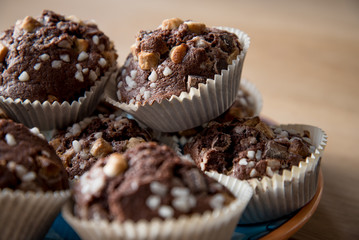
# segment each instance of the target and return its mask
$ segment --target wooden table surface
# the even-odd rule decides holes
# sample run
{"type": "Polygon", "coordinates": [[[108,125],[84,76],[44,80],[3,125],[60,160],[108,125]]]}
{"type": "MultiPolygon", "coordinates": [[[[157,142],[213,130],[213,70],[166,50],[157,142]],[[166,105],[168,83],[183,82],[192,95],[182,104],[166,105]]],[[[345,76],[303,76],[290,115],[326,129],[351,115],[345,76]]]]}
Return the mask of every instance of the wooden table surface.
{"type": "Polygon", "coordinates": [[[179,1],[141,0],[134,1],[100,0],[75,1],[71,0],[50,1],[44,0],[1,0],[0,9],[0,31],[14,24],[16,20],[28,15],[39,16],[44,8],[68,15],[72,14],[84,19],[95,19],[101,29],[114,41],[119,54],[119,63],[123,62],[127,54],[137,32],[142,29],[154,29],[166,18],[177,17],[204,22],[209,26],[228,26],[238,28],[248,33],[251,38],[251,44],[244,65],[243,76],[257,85],[263,96],[264,101],[263,114],[280,123],[300,123],[320,126],[328,135],[328,143],[322,162],[322,168],[324,179],[324,192],[317,211],[308,223],[294,235],[291,239],[359,239],[359,173],[359,137],[359,1],[351,0],[318,0],[286,1],[282,0],[266,1],[234,1],[203,1],[183,0],[179,1]]]}

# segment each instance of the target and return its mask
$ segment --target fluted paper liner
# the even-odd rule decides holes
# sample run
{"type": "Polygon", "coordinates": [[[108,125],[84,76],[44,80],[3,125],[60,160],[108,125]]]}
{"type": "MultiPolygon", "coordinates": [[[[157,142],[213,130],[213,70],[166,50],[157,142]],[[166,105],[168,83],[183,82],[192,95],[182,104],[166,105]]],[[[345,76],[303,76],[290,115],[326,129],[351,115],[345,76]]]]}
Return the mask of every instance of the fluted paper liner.
{"type": "Polygon", "coordinates": [[[228,31],[237,35],[240,43],[243,49],[237,57],[227,69],[221,71],[221,75],[216,74],[213,79],[207,79],[206,84],[199,84],[198,88],[191,87],[190,92],[183,92],[178,96],[173,96],[169,99],[164,99],[160,102],[155,101],[152,105],[147,103],[143,105],[137,104],[128,104],[119,102],[116,94],[117,88],[115,81],[111,82],[106,92],[108,102],[131,114],[146,125],[156,130],[164,132],[174,132],[196,127],[217,117],[227,110],[233,103],[237,93],[241,78],[241,74],[244,60],[250,44],[250,40],[247,34],[237,29],[224,27],[216,27],[228,31]]]}
{"type": "Polygon", "coordinates": [[[96,81],[94,85],[81,97],[76,101],[70,103],[66,101],[61,103],[56,101],[53,103],[46,101],[42,103],[37,100],[33,102],[27,99],[23,101],[20,99],[5,98],[0,95],[0,106],[6,114],[10,118],[17,122],[21,122],[29,128],[36,127],[41,130],[62,129],[73,123],[79,121],[93,112],[98,104],[103,94],[103,91],[110,78],[112,77],[116,67],[112,67],[100,80],[96,81]]]}
{"type": "Polygon", "coordinates": [[[279,125],[279,127],[285,130],[294,129],[301,133],[305,130],[309,130],[312,143],[316,148],[314,153],[304,161],[300,162],[299,166],[292,167],[291,171],[287,170],[284,170],[282,175],[274,174],[272,178],[265,177],[260,181],[256,178],[248,180],[254,191],[254,194],[245,211],[240,221],[240,224],[248,224],[264,222],[276,219],[291,213],[307,204],[314,196],[316,192],[321,158],[327,142],[327,136],[323,130],[317,127],[306,125],[293,124],[291,125],[279,125]]]}
{"type": "Polygon", "coordinates": [[[253,102],[254,107],[253,112],[253,116],[249,116],[247,117],[259,116],[262,110],[263,106],[263,101],[262,96],[260,92],[256,86],[255,87],[254,83],[244,78],[243,78],[240,83],[240,88],[244,91],[248,93],[250,98],[252,99],[254,103],[253,102]]]}
{"type": "Polygon", "coordinates": [[[221,209],[212,211],[208,211],[203,214],[195,214],[188,216],[184,216],[177,219],[171,219],[165,220],[155,219],[151,221],[142,221],[136,222],[130,221],[126,221],[122,223],[116,222],[82,220],[75,217],[72,212],[73,205],[69,201],[63,208],[62,214],[66,220],[80,236],[83,240],[92,239],[170,239],[203,239],[205,240],[230,239],[240,216],[245,208],[253,193],[251,188],[248,183],[240,181],[230,177],[216,173],[209,173],[210,176],[216,179],[228,188],[228,189],[238,198],[229,205],[221,209]]]}
{"type": "Polygon", "coordinates": [[[62,205],[67,201],[70,196],[70,191],[45,192],[26,192],[18,190],[3,189],[0,193],[0,239],[14,239],[18,240],[25,239],[27,240],[32,239],[43,239],[58,214],[61,210],[62,205]]]}

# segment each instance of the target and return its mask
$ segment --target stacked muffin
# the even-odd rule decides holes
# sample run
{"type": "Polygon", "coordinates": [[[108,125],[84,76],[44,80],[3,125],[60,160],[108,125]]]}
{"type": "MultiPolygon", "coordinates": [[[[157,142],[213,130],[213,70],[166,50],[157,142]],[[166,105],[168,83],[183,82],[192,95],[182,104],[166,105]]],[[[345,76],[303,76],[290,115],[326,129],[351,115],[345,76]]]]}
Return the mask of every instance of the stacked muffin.
{"type": "Polygon", "coordinates": [[[175,18],[164,20],[158,28],[151,31],[140,31],[127,58],[120,68],[116,67],[116,52],[110,39],[92,22],[82,21],[73,16],[64,16],[45,10],[40,18],[27,17],[0,35],[0,105],[6,116],[29,127],[35,126],[46,132],[48,142],[27,137],[29,130],[23,125],[3,120],[4,126],[13,124],[22,133],[16,137],[5,126],[3,132],[4,152],[18,143],[29,142],[20,147],[33,149],[16,157],[15,151],[2,160],[0,170],[3,174],[0,184],[3,188],[18,189],[22,191],[59,191],[65,189],[70,181],[73,197],[63,209],[64,217],[84,239],[138,239],[169,239],[181,237],[187,239],[230,239],[232,232],[249,201],[242,222],[251,223],[271,220],[292,212],[307,203],[315,193],[321,155],[327,140],[324,132],[313,126],[293,125],[269,126],[259,118],[262,102],[260,94],[253,84],[241,79],[242,68],[249,45],[249,36],[237,29],[221,27],[211,28],[202,23],[175,18]],[[182,156],[176,147],[163,141],[164,136],[174,138],[188,156],[182,156]],[[281,194],[289,198],[277,198],[281,194]]]}

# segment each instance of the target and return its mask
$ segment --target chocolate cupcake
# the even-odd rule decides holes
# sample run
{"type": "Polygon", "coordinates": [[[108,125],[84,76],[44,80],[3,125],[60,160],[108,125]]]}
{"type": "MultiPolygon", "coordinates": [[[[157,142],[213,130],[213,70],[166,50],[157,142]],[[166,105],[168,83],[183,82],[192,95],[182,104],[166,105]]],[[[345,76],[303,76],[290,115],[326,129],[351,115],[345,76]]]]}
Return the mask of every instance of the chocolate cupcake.
{"type": "Polygon", "coordinates": [[[73,16],[64,16],[45,10],[41,16],[35,19],[29,16],[16,22],[15,26],[1,33],[0,38],[0,88],[1,106],[10,117],[31,127],[35,126],[43,130],[64,127],[90,114],[95,108],[98,102],[109,77],[112,66],[116,65],[117,56],[112,41],[92,22],[82,21],[73,16]]]}
{"type": "Polygon", "coordinates": [[[320,129],[315,127],[303,125],[291,125],[269,126],[257,117],[252,118],[237,119],[224,123],[212,122],[200,133],[184,146],[184,152],[192,157],[200,169],[204,171],[214,171],[243,180],[248,180],[255,190],[255,194],[243,216],[242,222],[247,223],[263,222],[275,219],[290,213],[305,205],[315,195],[321,155],[326,143],[326,134],[320,129]],[[284,198],[277,197],[284,193],[284,198]]]}
{"type": "Polygon", "coordinates": [[[86,119],[69,127],[65,130],[57,131],[50,141],[50,144],[56,151],[67,171],[70,179],[77,178],[87,171],[97,160],[114,152],[122,153],[127,149],[132,147],[142,142],[148,141],[152,139],[150,135],[146,130],[141,128],[135,120],[122,116],[117,116],[113,114],[109,115],[104,115],[100,114],[86,119]]]}
{"type": "Polygon", "coordinates": [[[218,116],[228,109],[234,101],[239,85],[244,58],[249,46],[249,39],[247,35],[238,30],[226,28],[208,28],[205,24],[191,21],[185,21],[175,18],[163,21],[160,27],[152,31],[140,31],[134,44],[131,48],[132,53],[128,57],[118,74],[116,83],[117,91],[109,92],[109,101],[124,110],[130,113],[150,127],[162,132],[172,132],[195,127],[218,116]]]}
{"type": "Polygon", "coordinates": [[[39,132],[36,128],[30,130],[23,125],[9,120],[0,119],[0,153],[1,157],[0,166],[0,209],[2,213],[0,219],[0,239],[40,239],[44,236],[59,212],[63,203],[68,199],[70,195],[67,174],[59,159],[53,149],[39,132]]]}
{"type": "Polygon", "coordinates": [[[248,185],[242,185],[243,189],[234,194],[241,192],[242,196],[237,196],[242,200],[236,198],[228,189],[203,173],[191,162],[182,160],[174,151],[165,145],[161,146],[153,142],[140,144],[122,154],[114,153],[100,160],[74,184],[74,213],[72,213],[71,204],[66,205],[63,213],[65,218],[84,239],[109,239],[113,238],[126,239],[131,236],[136,239],[144,238],[149,239],[170,239],[181,236],[190,239],[208,237],[213,238],[212,234],[221,239],[230,237],[240,214],[252,194],[248,185]],[[102,225],[98,228],[92,228],[93,224],[102,225]]]}

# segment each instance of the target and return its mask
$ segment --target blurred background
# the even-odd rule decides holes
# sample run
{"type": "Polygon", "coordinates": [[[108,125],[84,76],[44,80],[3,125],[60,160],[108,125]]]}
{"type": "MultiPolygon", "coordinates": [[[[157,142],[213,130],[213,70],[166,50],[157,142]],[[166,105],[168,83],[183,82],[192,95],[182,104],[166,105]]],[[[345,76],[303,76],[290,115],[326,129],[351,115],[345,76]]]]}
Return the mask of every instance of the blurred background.
{"type": "Polygon", "coordinates": [[[292,239],[359,239],[359,188],[357,188],[359,163],[359,149],[357,141],[359,128],[359,0],[314,0],[290,1],[286,0],[218,1],[209,0],[205,1],[183,0],[179,1],[143,0],[130,1],[112,0],[88,0],[84,1],[64,0],[59,1],[45,0],[1,0],[0,9],[0,32],[13,25],[17,19],[21,19],[28,15],[35,16],[41,15],[43,9],[49,9],[65,15],[75,15],[82,19],[94,19],[101,30],[113,40],[119,55],[118,61],[120,66],[126,57],[138,31],[153,29],[160,25],[163,19],[175,17],[203,22],[208,26],[225,26],[238,28],[246,32],[251,38],[251,44],[245,62],[242,76],[255,84],[262,93],[264,101],[262,114],[279,123],[301,123],[319,126],[326,131],[329,137],[329,142],[322,161],[322,167],[324,178],[324,193],[320,204],[314,216],[292,239]]]}

